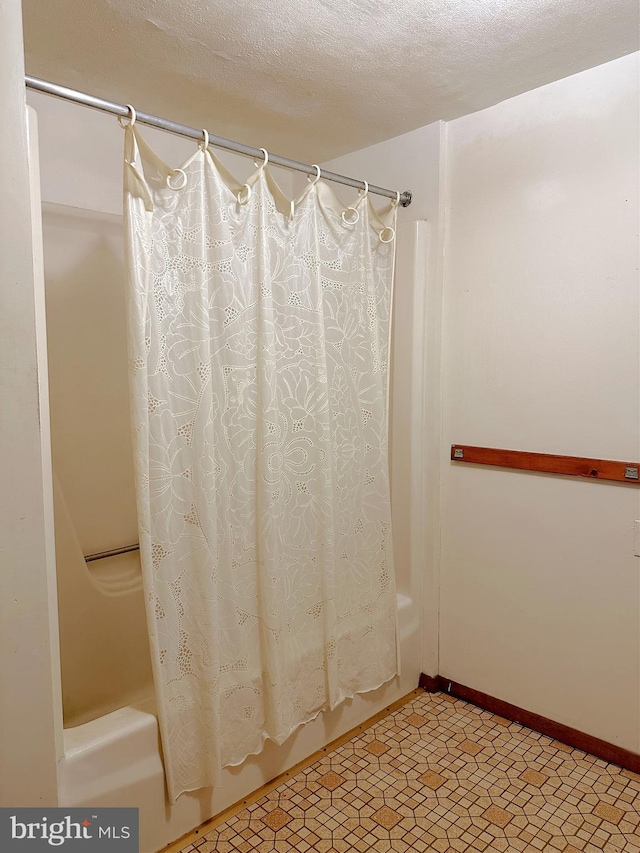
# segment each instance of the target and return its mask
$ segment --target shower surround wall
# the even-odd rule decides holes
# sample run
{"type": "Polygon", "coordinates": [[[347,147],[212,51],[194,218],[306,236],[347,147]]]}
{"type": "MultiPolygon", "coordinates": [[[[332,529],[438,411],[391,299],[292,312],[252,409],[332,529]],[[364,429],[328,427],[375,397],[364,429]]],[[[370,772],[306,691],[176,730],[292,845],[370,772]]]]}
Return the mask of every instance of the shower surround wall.
{"type": "MultiPolygon", "coordinates": [[[[394,512],[399,524],[394,544],[399,600],[402,676],[379,690],[360,696],[298,730],[281,748],[268,742],[262,753],[225,772],[222,788],[185,795],[167,811],[151,685],[142,596],[138,588],[117,596],[112,593],[134,585],[137,554],[85,565],[81,554],[128,544],[137,538],[132,482],[122,262],[121,204],[122,131],[113,118],[30,92],[29,101],[37,108],[41,130],[43,211],[51,376],[54,469],[56,476],[56,524],[65,716],[65,755],[60,774],[60,799],[65,804],[115,805],[124,802],[141,807],[143,853],[151,853],[239,799],[415,687],[421,669],[420,650],[421,570],[405,540],[401,520],[410,514],[409,494],[403,487],[406,471],[419,468],[407,452],[407,417],[418,417],[404,370],[393,388],[393,406],[404,426],[393,441],[394,512]]],[[[406,223],[399,229],[398,280],[395,308],[398,316],[411,316],[413,300],[424,288],[425,223],[406,223]]],[[[166,160],[177,165],[193,152],[195,143],[142,128],[143,134],[166,160]]],[[[410,367],[412,338],[404,334],[396,338],[395,363],[410,367]]],[[[221,154],[241,180],[255,169],[253,161],[221,154]]],[[[277,177],[285,192],[293,196],[292,174],[284,171],[277,177]]],[[[337,190],[348,205],[354,192],[337,190]]],[[[416,321],[418,341],[423,337],[416,321]]]]}

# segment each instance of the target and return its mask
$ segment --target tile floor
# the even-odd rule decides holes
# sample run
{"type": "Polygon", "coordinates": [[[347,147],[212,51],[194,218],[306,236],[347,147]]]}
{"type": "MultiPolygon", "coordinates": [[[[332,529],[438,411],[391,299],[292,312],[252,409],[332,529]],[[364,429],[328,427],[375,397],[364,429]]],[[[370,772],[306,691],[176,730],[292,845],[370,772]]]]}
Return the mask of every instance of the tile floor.
{"type": "Polygon", "coordinates": [[[640,853],[640,777],[447,695],[417,692],[410,701],[214,828],[184,848],[180,853],[218,853],[278,851],[295,853],[365,851],[514,851],[640,853]]]}

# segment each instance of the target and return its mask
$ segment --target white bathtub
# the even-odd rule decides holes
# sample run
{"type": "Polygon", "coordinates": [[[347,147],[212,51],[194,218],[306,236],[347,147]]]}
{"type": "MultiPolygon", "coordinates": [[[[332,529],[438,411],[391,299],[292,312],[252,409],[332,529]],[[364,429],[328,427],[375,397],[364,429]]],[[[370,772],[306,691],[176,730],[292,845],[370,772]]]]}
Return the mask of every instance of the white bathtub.
{"type": "MultiPolygon", "coordinates": [[[[155,853],[214,815],[246,796],[266,782],[372,715],[388,704],[417,686],[414,675],[409,674],[373,692],[346,702],[333,712],[322,715],[300,729],[280,748],[269,742],[261,755],[251,757],[240,767],[227,769],[222,786],[214,792],[210,789],[182,796],[173,807],[166,800],[160,742],[153,697],[64,730],[64,756],[59,775],[59,800],[62,807],[91,806],[100,807],[127,806],[140,808],[141,853],[155,853]]],[[[419,616],[415,603],[406,595],[398,594],[401,643],[405,646],[415,641],[419,616]]]]}

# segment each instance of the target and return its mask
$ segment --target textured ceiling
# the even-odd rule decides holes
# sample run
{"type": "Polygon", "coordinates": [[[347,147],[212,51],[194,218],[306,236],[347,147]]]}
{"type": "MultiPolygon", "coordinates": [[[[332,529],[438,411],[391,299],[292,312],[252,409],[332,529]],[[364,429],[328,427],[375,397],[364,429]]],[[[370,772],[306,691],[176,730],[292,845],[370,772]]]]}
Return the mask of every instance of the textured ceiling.
{"type": "Polygon", "coordinates": [[[177,120],[306,161],[318,162],[386,139],[440,119],[451,119],[638,49],[638,0],[297,0],[71,0],[23,0],[27,72],[177,120]]]}

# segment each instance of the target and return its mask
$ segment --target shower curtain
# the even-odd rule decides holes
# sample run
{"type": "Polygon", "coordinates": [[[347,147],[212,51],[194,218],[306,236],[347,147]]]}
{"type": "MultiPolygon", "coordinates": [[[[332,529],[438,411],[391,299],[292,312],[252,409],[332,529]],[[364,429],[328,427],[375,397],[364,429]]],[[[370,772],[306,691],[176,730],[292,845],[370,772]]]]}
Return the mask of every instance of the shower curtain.
{"type": "Polygon", "coordinates": [[[167,784],[172,802],[183,792],[220,783],[220,771],[260,751],[267,738],[281,744],[296,727],[355,694],[376,688],[398,673],[395,594],[391,538],[387,446],[388,354],[396,207],[390,203],[377,213],[368,197],[346,210],[325,182],[312,181],[292,204],[263,165],[241,186],[203,145],[177,170],[165,165],[131,124],[125,131],[125,206],[129,292],[129,340],[135,458],[142,568],[167,784]]]}

